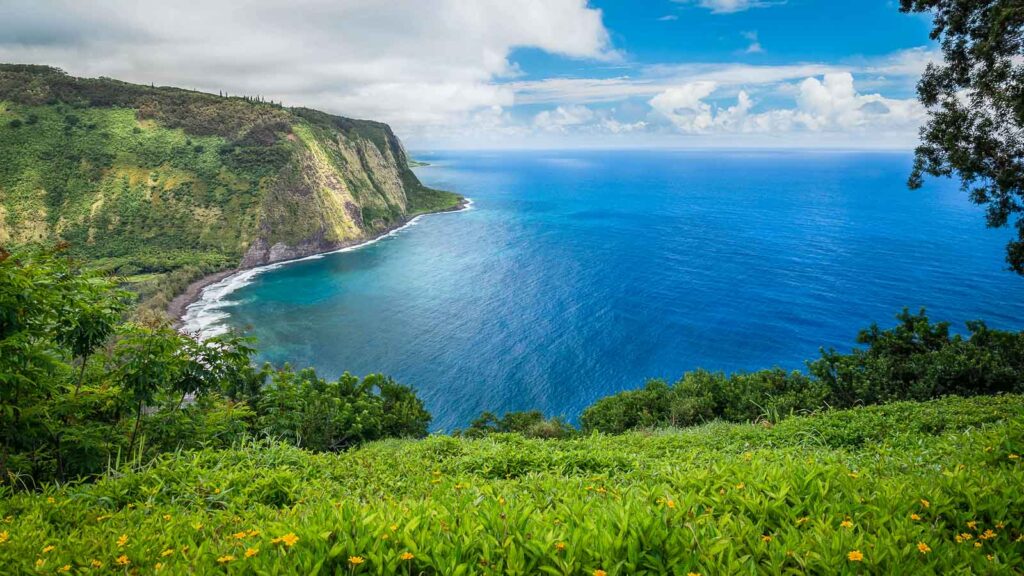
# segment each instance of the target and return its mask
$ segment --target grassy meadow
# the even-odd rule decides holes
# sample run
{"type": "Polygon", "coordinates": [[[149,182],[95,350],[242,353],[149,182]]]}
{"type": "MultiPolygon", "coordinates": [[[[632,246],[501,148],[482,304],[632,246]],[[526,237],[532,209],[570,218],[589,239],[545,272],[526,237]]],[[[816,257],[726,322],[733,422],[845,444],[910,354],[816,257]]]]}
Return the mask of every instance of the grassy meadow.
{"type": "Polygon", "coordinates": [[[143,466],[122,465],[94,483],[53,485],[38,492],[23,491],[0,498],[0,561],[5,573],[384,574],[860,574],[1019,574],[1024,567],[1024,473],[1019,456],[1024,452],[1024,397],[1010,395],[885,405],[790,418],[773,425],[712,423],[697,428],[544,441],[506,433],[475,439],[434,436],[424,440],[386,440],[338,454],[315,454],[282,444],[253,441],[222,451],[207,449],[166,454],[143,466]]]}

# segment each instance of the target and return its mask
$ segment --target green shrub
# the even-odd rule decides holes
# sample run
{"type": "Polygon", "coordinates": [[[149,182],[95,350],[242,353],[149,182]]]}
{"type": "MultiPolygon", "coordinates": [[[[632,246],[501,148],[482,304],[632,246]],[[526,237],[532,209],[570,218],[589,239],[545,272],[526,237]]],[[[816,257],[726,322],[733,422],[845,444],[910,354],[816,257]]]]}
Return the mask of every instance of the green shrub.
{"type": "Polygon", "coordinates": [[[116,460],[147,461],[162,453],[201,446],[226,447],[254,434],[278,437],[315,450],[337,450],[385,437],[417,437],[425,435],[430,418],[412,389],[377,374],[360,380],[347,374],[335,382],[326,382],[311,371],[256,369],[251,362],[254,351],[247,340],[231,335],[200,341],[179,333],[163,323],[148,325],[122,320],[128,309],[127,295],[111,280],[95,271],[83,272],[62,250],[11,255],[0,249],[0,409],[3,445],[0,454],[0,483],[34,488],[47,481],[86,478],[102,473],[116,460]]]}
{"type": "Polygon", "coordinates": [[[821,358],[808,363],[808,374],[777,369],[727,375],[699,370],[686,374],[673,386],[659,380],[649,381],[644,389],[627,391],[601,399],[582,411],[581,423],[584,430],[617,433],[639,428],[690,426],[717,419],[734,422],[763,421],[773,424],[788,416],[828,408],[842,408],[904,400],[927,400],[948,395],[969,396],[1024,392],[1024,332],[1015,333],[989,329],[983,322],[967,323],[968,337],[952,334],[947,323],[931,323],[922,309],[917,315],[903,309],[894,328],[883,330],[876,325],[860,333],[858,342],[868,347],[846,354],[822,349],[821,358]]]}
{"type": "Polygon", "coordinates": [[[500,418],[489,412],[485,412],[470,424],[466,430],[456,431],[456,435],[462,435],[475,438],[497,433],[517,433],[529,438],[566,438],[572,436],[575,432],[571,425],[560,418],[546,418],[541,411],[525,411],[523,412],[509,412],[500,418]]]}

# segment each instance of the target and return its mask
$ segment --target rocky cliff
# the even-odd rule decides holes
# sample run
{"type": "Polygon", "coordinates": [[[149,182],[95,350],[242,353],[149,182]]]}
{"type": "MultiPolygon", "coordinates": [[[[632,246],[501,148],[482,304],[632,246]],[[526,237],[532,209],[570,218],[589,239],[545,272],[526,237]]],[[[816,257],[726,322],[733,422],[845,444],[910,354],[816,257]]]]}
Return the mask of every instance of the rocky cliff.
{"type": "Polygon", "coordinates": [[[287,108],[260,98],[209,94],[180,89],[135,85],[114,80],[73,78],[52,67],[0,64],[0,246],[62,239],[71,243],[71,250],[123,274],[163,273],[183,266],[201,264],[205,270],[252,266],[317,253],[356,243],[398,226],[419,213],[457,208],[463,200],[457,195],[425,188],[407,166],[409,161],[400,141],[386,124],[345,118],[301,108],[287,108]]]}

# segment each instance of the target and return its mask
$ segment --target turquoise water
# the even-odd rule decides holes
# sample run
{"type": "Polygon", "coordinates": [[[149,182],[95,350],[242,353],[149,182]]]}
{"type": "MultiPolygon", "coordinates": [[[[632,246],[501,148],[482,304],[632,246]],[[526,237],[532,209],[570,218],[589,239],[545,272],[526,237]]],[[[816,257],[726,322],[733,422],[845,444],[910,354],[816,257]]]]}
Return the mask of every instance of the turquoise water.
{"type": "Polygon", "coordinates": [[[255,276],[220,302],[221,322],[258,336],[261,359],[316,368],[324,374],[383,372],[416,387],[434,416],[436,430],[463,426],[482,411],[537,409],[573,418],[596,398],[641,385],[647,377],[675,378],[696,367],[733,371],[778,366],[798,369],[823,346],[850,349],[858,330],[874,322],[889,326],[902,306],[927,307],[933,317],[957,323],[980,318],[999,328],[1024,328],[1024,280],[1004,270],[1003,246],[1010,232],[985,230],[982,213],[950,181],[930,182],[922,192],[905,188],[910,154],[726,152],[535,152],[422,154],[417,157],[434,165],[416,170],[425,183],[469,195],[475,203],[470,211],[424,217],[394,236],[358,250],[295,263],[255,276]]]}

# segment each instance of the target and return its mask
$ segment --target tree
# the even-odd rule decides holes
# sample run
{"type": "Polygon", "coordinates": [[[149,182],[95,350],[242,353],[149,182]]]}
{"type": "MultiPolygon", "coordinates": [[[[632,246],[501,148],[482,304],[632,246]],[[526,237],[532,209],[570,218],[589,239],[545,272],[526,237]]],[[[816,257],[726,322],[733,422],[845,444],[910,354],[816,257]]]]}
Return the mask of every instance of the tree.
{"type": "Polygon", "coordinates": [[[975,203],[986,206],[988,227],[1005,227],[1014,216],[1018,238],[1007,245],[1007,260],[1012,270],[1024,276],[1024,219],[1017,215],[1024,210],[1024,64],[1021,59],[1024,39],[1024,4],[1019,0],[901,0],[901,12],[934,13],[932,40],[940,40],[945,63],[929,65],[918,85],[919,99],[929,109],[930,121],[921,131],[922,142],[916,151],[915,165],[909,181],[911,188],[921,188],[924,176],[958,176],[964,189],[975,203]]]}

